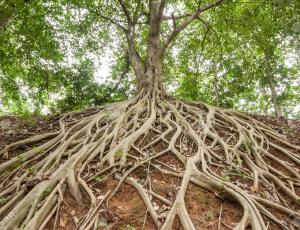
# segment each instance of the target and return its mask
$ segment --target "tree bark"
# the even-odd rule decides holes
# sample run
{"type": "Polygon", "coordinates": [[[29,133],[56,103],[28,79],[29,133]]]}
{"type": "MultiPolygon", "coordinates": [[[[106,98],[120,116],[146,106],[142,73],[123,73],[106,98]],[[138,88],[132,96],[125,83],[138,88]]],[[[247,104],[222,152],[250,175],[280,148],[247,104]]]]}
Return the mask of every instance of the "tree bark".
{"type": "Polygon", "coordinates": [[[139,92],[143,91],[144,92],[148,92],[156,94],[163,96],[165,95],[165,90],[163,85],[162,76],[162,51],[160,41],[160,30],[165,2],[164,0],[160,1],[150,1],[149,4],[150,11],[149,18],[149,23],[150,29],[148,41],[147,52],[146,58],[142,75],[137,87],[139,92]]]}

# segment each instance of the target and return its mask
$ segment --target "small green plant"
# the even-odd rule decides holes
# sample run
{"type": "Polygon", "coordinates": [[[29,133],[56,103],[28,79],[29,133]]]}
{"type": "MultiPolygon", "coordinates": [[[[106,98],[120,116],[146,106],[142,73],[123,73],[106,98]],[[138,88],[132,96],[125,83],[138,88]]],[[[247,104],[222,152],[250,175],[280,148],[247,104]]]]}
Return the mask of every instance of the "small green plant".
{"type": "Polygon", "coordinates": [[[26,123],[29,127],[33,127],[37,125],[37,121],[33,118],[32,119],[32,114],[28,112],[24,112],[26,113],[23,113],[20,117],[21,120],[26,123]]]}
{"type": "Polygon", "coordinates": [[[239,170],[238,172],[238,176],[242,177],[244,179],[248,178],[247,177],[247,175],[243,172],[239,170]]]}
{"type": "Polygon", "coordinates": [[[241,166],[242,166],[243,162],[243,160],[239,158],[237,160],[237,164],[241,166]]]}
{"type": "Polygon", "coordinates": [[[13,167],[17,169],[18,168],[22,165],[22,162],[26,160],[23,156],[19,155],[16,157],[17,161],[16,164],[15,162],[13,167]]]}
{"type": "Polygon", "coordinates": [[[214,216],[213,217],[213,213],[211,209],[210,209],[206,212],[205,216],[207,221],[211,221],[212,220],[214,216]]]}
{"type": "Polygon", "coordinates": [[[21,164],[22,165],[20,161],[19,161],[15,163],[14,163],[13,167],[16,169],[20,168],[21,164]]]}
{"type": "Polygon", "coordinates": [[[136,230],[136,228],[129,224],[128,224],[125,226],[120,228],[120,230],[136,230]]]}
{"type": "Polygon", "coordinates": [[[102,181],[103,180],[103,176],[98,176],[93,179],[98,183],[102,181]]]}
{"type": "Polygon", "coordinates": [[[98,222],[97,225],[98,228],[102,227],[100,228],[106,228],[107,227],[107,223],[103,222],[98,222]]]}
{"type": "Polygon", "coordinates": [[[107,111],[105,114],[105,117],[109,117],[113,114],[112,113],[111,111],[107,111]]]}
{"type": "Polygon", "coordinates": [[[114,156],[118,158],[122,157],[123,153],[121,149],[120,151],[119,149],[115,152],[114,156]]]}
{"type": "Polygon", "coordinates": [[[230,176],[226,174],[227,175],[225,175],[222,177],[224,181],[228,181],[226,182],[230,181],[230,176]]]}
{"type": "Polygon", "coordinates": [[[127,156],[128,155],[121,150],[117,150],[114,155],[117,159],[122,157],[124,155],[126,159],[127,156]]]}
{"type": "Polygon", "coordinates": [[[224,181],[230,181],[230,175],[232,172],[232,166],[227,166],[225,171],[222,177],[224,181]]]}

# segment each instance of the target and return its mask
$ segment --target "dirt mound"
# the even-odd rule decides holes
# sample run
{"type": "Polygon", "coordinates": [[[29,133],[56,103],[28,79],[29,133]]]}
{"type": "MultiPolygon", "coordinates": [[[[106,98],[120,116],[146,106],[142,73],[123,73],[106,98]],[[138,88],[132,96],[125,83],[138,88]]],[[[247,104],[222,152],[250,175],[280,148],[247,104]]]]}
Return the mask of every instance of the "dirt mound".
{"type": "MultiPolygon", "coordinates": [[[[243,210],[240,205],[223,194],[209,192],[193,185],[189,183],[186,193],[186,202],[187,209],[196,229],[209,229],[213,230],[230,229],[243,217],[243,210]]],[[[144,202],[130,180],[123,183],[116,195],[106,204],[98,210],[100,217],[94,229],[119,229],[123,230],[146,229],[156,229],[155,225],[144,202]]],[[[42,134],[59,129],[58,121],[60,117],[34,117],[29,120],[26,120],[15,117],[6,116],[0,118],[0,150],[9,144],[37,134],[42,134]]],[[[181,179],[175,176],[161,174],[159,169],[147,168],[139,168],[132,173],[133,177],[142,184],[151,177],[152,190],[156,192],[153,195],[153,201],[154,210],[157,211],[159,220],[164,220],[169,210],[169,203],[174,201],[178,192],[181,179]],[[148,170],[146,174],[144,170],[148,170]]],[[[77,224],[82,220],[89,211],[88,199],[83,199],[83,205],[78,206],[72,196],[67,191],[58,214],[53,216],[51,220],[46,224],[45,229],[52,229],[54,225],[59,229],[75,229],[77,224]]],[[[262,116],[256,115],[252,117],[270,127],[280,133],[285,135],[287,141],[296,145],[300,146],[300,121],[282,118],[278,119],[268,116],[262,116]]],[[[96,191],[95,195],[99,197],[104,196],[100,190],[111,191],[117,186],[118,182],[111,174],[107,173],[98,177],[93,175],[92,180],[88,180],[88,185],[92,187],[96,191]]],[[[182,166],[180,161],[170,154],[166,154],[156,159],[161,165],[165,165],[172,171],[173,169],[180,170],[182,166]]],[[[234,178],[234,183],[240,187],[249,187],[251,186],[246,176],[236,175],[230,169],[223,175],[229,180],[234,178]]],[[[4,162],[24,151],[33,147],[29,145],[20,146],[14,151],[8,155],[4,154],[0,157],[0,163],[4,162]]],[[[91,162],[86,173],[89,174],[97,167],[97,162],[91,162]]],[[[178,218],[174,220],[173,229],[183,229],[178,218]]],[[[165,148],[161,142],[154,146],[154,150],[158,152],[165,148]]],[[[270,209],[270,210],[278,219],[285,219],[290,217],[283,216],[275,211],[270,209]]],[[[273,223],[268,221],[270,229],[282,229],[273,223]]],[[[186,142],[186,151],[192,153],[193,147],[186,142]]],[[[226,135],[227,130],[217,130],[218,133],[226,135]]],[[[275,168],[281,166],[271,161],[271,165],[275,168]]],[[[147,137],[148,141],[154,139],[154,134],[147,137]]],[[[143,143],[144,140],[139,140],[143,147],[150,143],[143,143]]],[[[132,151],[129,154],[134,157],[138,154],[132,151]]],[[[281,194],[277,194],[279,199],[284,199],[281,194]]],[[[218,172],[219,168],[217,166],[214,172],[218,172]]],[[[292,222],[296,220],[291,218],[288,221],[292,222]]],[[[258,193],[264,193],[265,191],[259,190],[258,193]]],[[[295,192],[300,195],[299,191],[295,192]]]]}

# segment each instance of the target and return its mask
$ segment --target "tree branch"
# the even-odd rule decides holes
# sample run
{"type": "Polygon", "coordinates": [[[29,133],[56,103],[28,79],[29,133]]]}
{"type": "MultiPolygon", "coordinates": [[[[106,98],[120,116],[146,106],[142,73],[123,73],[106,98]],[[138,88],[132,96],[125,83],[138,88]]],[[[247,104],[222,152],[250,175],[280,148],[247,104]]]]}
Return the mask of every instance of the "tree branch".
{"type": "MultiPolygon", "coordinates": [[[[96,11],[94,12],[103,19],[104,19],[110,22],[115,25],[119,28],[124,32],[127,33],[128,31],[128,29],[127,29],[118,22],[111,18],[107,16],[103,15],[100,13],[96,11]]],[[[91,12],[93,11],[92,9],[91,12]]]]}
{"type": "Polygon", "coordinates": [[[165,6],[165,0],[157,1],[159,0],[150,0],[149,3],[150,12],[149,15],[149,21],[150,31],[148,41],[147,56],[147,60],[148,58],[152,59],[153,55],[158,55],[159,57],[161,52],[160,43],[160,31],[163,13],[165,6]]]}
{"type": "Polygon", "coordinates": [[[134,33],[134,21],[131,19],[130,14],[123,0],[118,0],[118,1],[127,20],[128,24],[128,29],[125,33],[127,41],[128,47],[129,58],[134,70],[135,74],[137,77],[138,81],[140,81],[140,79],[142,76],[142,64],[138,54],[135,48],[134,39],[135,34],[134,33]]]}
{"type": "MultiPolygon", "coordinates": [[[[213,31],[217,38],[220,48],[220,57],[223,57],[223,50],[222,43],[217,31],[214,29],[210,23],[199,17],[197,18],[208,28],[207,32],[208,32],[209,28],[210,29],[213,31]]],[[[206,33],[204,37],[204,38],[202,46],[202,52],[204,48],[204,41],[207,34],[208,33],[206,33]]]]}
{"type": "Polygon", "coordinates": [[[125,34],[128,46],[128,50],[130,62],[132,65],[136,76],[139,78],[142,76],[142,64],[137,52],[135,48],[134,41],[133,26],[134,26],[127,9],[122,0],[118,0],[125,15],[127,19],[128,23],[128,28],[125,27],[115,20],[107,16],[102,14],[101,12],[96,11],[92,9],[87,9],[91,12],[94,13],[103,19],[104,19],[115,25],[122,30],[125,34]]]}
{"type": "Polygon", "coordinates": [[[138,20],[143,14],[143,12],[139,13],[139,11],[138,11],[141,4],[141,0],[138,0],[137,3],[136,10],[135,8],[133,19],[133,24],[136,24],[138,20]]]}
{"type": "Polygon", "coordinates": [[[123,31],[125,33],[127,33],[128,30],[122,25],[117,21],[112,18],[109,17],[103,14],[99,11],[92,9],[88,8],[90,7],[85,7],[80,4],[76,1],[74,1],[77,6],[81,8],[83,8],[94,14],[107,21],[113,24],[123,31]]]}
{"type": "Polygon", "coordinates": [[[131,18],[128,10],[123,1],[124,0],[118,0],[119,3],[122,9],[122,10],[126,17],[129,27],[133,26],[133,22],[131,18]]]}
{"type": "Polygon", "coordinates": [[[163,11],[165,7],[165,0],[161,0],[160,3],[158,10],[158,15],[160,18],[161,20],[163,13],[163,11]]]}
{"type": "Polygon", "coordinates": [[[213,3],[205,5],[204,6],[197,9],[198,10],[191,14],[186,14],[182,16],[180,16],[180,18],[187,17],[181,24],[175,26],[175,27],[171,33],[167,37],[166,41],[162,49],[162,53],[164,53],[171,43],[179,33],[187,27],[194,19],[198,18],[200,14],[212,8],[222,4],[226,1],[224,0],[218,0],[213,3]]]}

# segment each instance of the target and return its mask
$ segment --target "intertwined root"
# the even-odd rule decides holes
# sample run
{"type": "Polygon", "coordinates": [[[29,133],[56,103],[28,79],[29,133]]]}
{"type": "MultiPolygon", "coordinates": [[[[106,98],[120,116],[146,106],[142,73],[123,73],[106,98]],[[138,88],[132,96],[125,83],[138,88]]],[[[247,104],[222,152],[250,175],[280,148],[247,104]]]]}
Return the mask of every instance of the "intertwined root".
{"type": "Polygon", "coordinates": [[[9,152],[22,144],[39,145],[0,165],[1,183],[0,196],[2,201],[0,211],[0,229],[43,229],[49,221],[54,219],[54,230],[57,223],[58,215],[67,189],[78,203],[82,202],[84,192],[90,198],[90,209],[78,223],[77,229],[96,229],[99,218],[99,208],[106,206],[118,191],[123,182],[128,184],[137,190],[146,206],[149,214],[158,229],[171,229],[177,215],[184,229],[196,229],[185,204],[187,188],[190,183],[218,194],[224,194],[239,203],[244,212],[242,217],[233,229],[246,229],[248,225],[253,229],[267,229],[267,224],[270,220],[284,229],[294,229],[295,221],[290,223],[286,220],[297,220],[300,216],[295,210],[299,209],[300,201],[297,194],[300,184],[300,176],[297,169],[300,165],[299,148],[286,142],[283,137],[264,125],[242,114],[199,103],[185,103],[176,99],[161,100],[147,96],[137,96],[130,100],[106,106],[80,116],[69,113],[59,118],[59,129],[50,133],[32,137],[9,146],[0,153],[9,152]],[[181,178],[181,183],[174,199],[160,195],[152,189],[152,181],[149,171],[152,169],[158,170],[161,174],[181,178]],[[111,176],[118,182],[113,191],[100,191],[101,196],[96,196],[95,188],[91,182],[98,178],[107,178],[111,176]],[[160,161],[159,157],[170,154],[180,162],[183,167],[174,167],[160,161]],[[160,215],[154,205],[156,199],[169,208],[166,216],[160,215]],[[139,168],[145,168],[145,178],[142,182],[134,174],[139,168]],[[234,178],[244,178],[248,186],[240,186],[234,178]],[[273,212],[279,212],[286,216],[285,220],[279,219],[273,212]]]}

